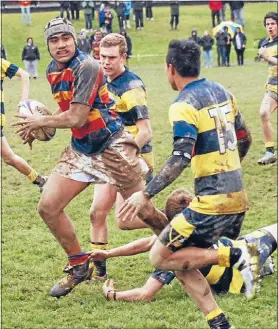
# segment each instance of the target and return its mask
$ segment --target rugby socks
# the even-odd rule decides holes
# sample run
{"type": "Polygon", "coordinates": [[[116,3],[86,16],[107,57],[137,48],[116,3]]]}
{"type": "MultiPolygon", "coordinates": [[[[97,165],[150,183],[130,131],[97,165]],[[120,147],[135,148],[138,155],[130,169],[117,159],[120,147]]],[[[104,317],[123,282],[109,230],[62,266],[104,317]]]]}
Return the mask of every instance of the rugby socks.
{"type": "Polygon", "coordinates": [[[89,257],[87,253],[83,252],[81,252],[81,253],[69,256],[68,257],[69,265],[71,266],[75,266],[84,264],[88,259],[88,257],[89,257]]]}
{"type": "Polygon", "coordinates": [[[218,308],[213,311],[209,313],[206,317],[207,322],[211,329],[231,329],[232,327],[229,323],[226,317],[223,312],[220,308],[218,308]]]}
{"type": "Polygon", "coordinates": [[[32,169],[30,174],[27,176],[30,181],[35,184],[35,182],[38,176],[38,173],[33,169],[32,169]]]}
{"type": "Polygon", "coordinates": [[[218,250],[218,265],[222,267],[231,267],[235,264],[236,264],[239,259],[241,256],[242,252],[240,248],[222,247],[221,246],[218,250]]]}
{"type": "Polygon", "coordinates": [[[275,152],[274,147],[274,143],[272,142],[269,142],[265,143],[265,148],[267,152],[270,152],[274,154],[275,152]]]}
{"type": "MultiPolygon", "coordinates": [[[[105,277],[106,275],[106,260],[102,260],[104,261],[94,261],[94,267],[93,276],[100,277],[105,277]]],[[[106,250],[108,249],[108,245],[107,243],[99,242],[91,242],[91,244],[92,250],[96,249],[101,250],[106,250]]]]}

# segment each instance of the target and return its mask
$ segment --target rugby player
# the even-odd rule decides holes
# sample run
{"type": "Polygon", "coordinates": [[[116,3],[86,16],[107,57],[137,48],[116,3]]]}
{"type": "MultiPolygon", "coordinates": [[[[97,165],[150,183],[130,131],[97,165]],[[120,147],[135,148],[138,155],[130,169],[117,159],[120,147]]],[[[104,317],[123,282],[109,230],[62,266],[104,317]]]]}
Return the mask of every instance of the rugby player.
{"type": "Polygon", "coordinates": [[[275,163],[277,159],[274,148],[274,143],[272,137],[272,129],[270,121],[270,117],[273,112],[277,109],[278,92],[277,88],[278,88],[277,66],[278,62],[278,32],[277,28],[278,20],[278,12],[269,12],[264,18],[264,25],[266,29],[268,36],[263,42],[259,51],[259,56],[269,63],[268,75],[268,79],[266,85],[266,90],[260,109],[260,115],[262,124],[265,146],[265,152],[263,157],[258,160],[258,164],[264,165],[266,164],[275,163]]]}
{"type": "MultiPolygon", "coordinates": [[[[217,248],[224,245],[234,246],[254,241],[257,241],[260,246],[259,265],[261,278],[274,273],[274,264],[271,255],[277,248],[277,224],[273,224],[241,237],[235,241],[224,237],[220,238],[213,248],[217,248]]],[[[103,287],[103,291],[108,300],[141,301],[151,301],[158,292],[165,284],[169,285],[175,277],[174,273],[160,270],[155,270],[142,287],[124,291],[116,291],[113,280],[107,280],[103,287]]],[[[233,293],[239,293],[243,292],[245,288],[241,275],[237,269],[220,267],[217,265],[210,265],[200,269],[200,271],[206,278],[213,292],[218,294],[233,293]]],[[[93,252],[90,257],[99,261],[105,259],[115,257],[135,255],[149,251],[157,238],[155,234],[154,236],[140,239],[119,247],[103,251],[98,250],[93,252]]],[[[165,213],[170,222],[176,214],[180,214],[193,198],[186,190],[179,189],[172,192],[168,198],[165,205],[165,213]]]]}
{"type": "MultiPolygon", "coordinates": [[[[10,79],[15,76],[21,79],[22,92],[21,93],[21,99],[18,105],[18,107],[22,104],[24,100],[28,99],[29,95],[29,77],[28,73],[24,70],[6,60],[1,57],[1,125],[0,129],[1,147],[1,156],[4,162],[8,165],[12,166],[25,176],[34,184],[38,186],[41,190],[45,182],[45,178],[41,176],[21,157],[15,154],[11,148],[3,132],[3,128],[5,124],[4,94],[3,89],[3,84],[5,77],[9,77],[10,79]]],[[[32,136],[23,143],[29,143],[30,149],[32,148],[32,143],[33,139],[32,136]]]]}
{"type": "MultiPolygon", "coordinates": [[[[101,40],[100,47],[100,61],[104,74],[107,78],[107,84],[109,95],[116,103],[116,110],[122,120],[125,127],[133,136],[136,143],[139,147],[142,156],[149,168],[146,178],[147,183],[152,179],[153,167],[153,157],[151,139],[152,133],[147,104],[147,95],[146,88],[142,80],[134,73],[124,66],[124,62],[127,55],[127,45],[124,36],[114,33],[110,33],[101,40]]],[[[90,212],[91,224],[91,241],[92,249],[98,249],[105,250],[108,246],[107,215],[116,201],[116,213],[123,201],[123,199],[114,186],[110,184],[97,184],[94,188],[94,197],[90,212]]],[[[145,228],[148,226],[138,218],[131,222],[125,222],[117,221],[117,224],[120,229],[132,229],[145,228]]],[[[106,278],[106,261],[100,262],[96,261],[93,276],[94,278],[101,279],[106,278]]]]}
{"type": "MultiPolygon", "coordinates": [[[[13,126],[23,126],[16,131],[27,141],[33,130],[43,127],[71,128],[72,135],[71,145],[66,148],[56,166],[49,177],[44,191],[38,205],[39,214],[68,256],[68,265],[64,270],[69,274],[52,287],[50,296],[57,297],[64,296],[71,292],[73,288],[81,282],[91,278],[92,272],[88,255],[82,250],[76,235],[73,223],[64,210],[71,200],[88,187],[90,183],[109,183],[115,186],[124,199],[144,187],[140,157],[140,149],[132,135],[125,131],[122,121],[115,111],[115,103],[109,96],[105,77],[98,62],[89,56],[83,53],[77,48],[75,30],[70,21],[62,18],[55,18],[48,23],[45,28],[45,37],[50,55],[53,57],[47,68],[47,77],[54,98],[59,105],[59,109],[53,116],[33,117],[19,116],[27,120],[14,123],[13,126]]],[[[165,215],[153,207],[151,201],[140,214],[144,221],[150,223],[155,233],[161,231],[168,221],[165,215]]]]}
{"type": "Polygon", "coordinates": [[[177,90],[179,94],[169,110],[169,116],[170,122],[173,127],[173,152],[158,174],[142,191],[136,193],[124,202],[118,216],[124,221],[133,219],[137,214],[149,201],[153,197],[174,181],[190,163],[195,183],[195,197],[187,208],[173,219],[162,232],[150,251],[151,264],[156,268],[175,272],[176,276],[195,303],[206,317],[210,327],[227,329],[231,327],[225,315],[216,303],[205,278],[197,269],[209,265],[208,258],[213,265],[238,268],[245,281],[246,294],[247,298],[254,298],[258,276],[258,267],[250,265],[258,262],[257,255],[257,246],[251,249],[243,246],[231,247],[221,246],[216,250],[210,249],[223,235],[234,240],[238,237],[245,213],[248,209],[246,193],[243,185],[240,161],[245,157],[251,144],[251,136],[240,111],[238,110],[234,96],[222,86],[206,79],[199,79],[200,69],[200,49],[198,45],[190,40],[183,39],[170,41],[166,58],[166,69],[168,81],[173,90],[177,90]],[[241,257],[246,253],[248,248],[250,253],[245,268],[242,264],[241,257]]]}

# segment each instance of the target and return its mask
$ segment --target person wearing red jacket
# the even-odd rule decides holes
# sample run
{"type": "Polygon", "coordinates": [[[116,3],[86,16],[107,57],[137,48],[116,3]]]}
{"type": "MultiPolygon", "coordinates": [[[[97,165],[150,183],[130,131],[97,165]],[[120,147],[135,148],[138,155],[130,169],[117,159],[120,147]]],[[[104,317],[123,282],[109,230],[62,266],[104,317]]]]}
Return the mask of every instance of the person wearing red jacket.
{"type": "Polygon", "coordinates": [[[31,1],[18,1],[21,9],[22,17],[22,22],[25,26],[26,24],[31,25],[32,22],[30,9],[31,7],[31,1]]]}
{"type": "Polygon", "coordinates": [[[216,26],[215,21],[215,17],[217,17],[217,25],[220,24],[220,10],[222,9],[223,5],[222,1],[209,1],[209,8],[211,9],[212,25],[214,27],[216,26]]]}

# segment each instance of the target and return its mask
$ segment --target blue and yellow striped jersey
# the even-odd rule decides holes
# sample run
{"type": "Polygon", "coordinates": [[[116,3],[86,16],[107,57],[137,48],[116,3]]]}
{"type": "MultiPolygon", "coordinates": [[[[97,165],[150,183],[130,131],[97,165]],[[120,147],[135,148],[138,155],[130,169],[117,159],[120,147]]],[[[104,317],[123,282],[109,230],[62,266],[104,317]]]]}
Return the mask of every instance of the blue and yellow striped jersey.
{"type": "Polygon", "coordinates": [[[247,199],[242,179],[242,171],[237,146],[237,139],[235,131],[235,127],[237,116],[240,116],[234,97],[219,84],[204,79],[200,79],[190,83],[180,92],[178,97],[169,109],[169,117],[173,130],[174,139],[187,137],[195,140],[194,153],[193,151],[191,166],[193,174],[195,186],[195,197],[189,207],[194,211],[205,214],[231,214],[245,212],[247,209],[247,199]]]}
{"type": "MultiPolygon", "coordinates": [[[[269,63],[268,74],[268,79],[266,84],[266,88],[277,93],[278,83],[278,78],[277,73],[278,75],[277,65],[276,65],[269,63]]],[[[267,49],[268,55],[272,57],[278,58],[278,36],[274,39],[266,38],[262,43],[262,47],[266,47],[267,49]]]]}
{"type": "Polygon", "coordinates": [[[3,82],[5,78],[5,77],[9,77],[10,79],[15,76],[16,72],[18,71],[19,67],[2,58],[1,59],[1,92],[1,126],[2,128],[5,124],[5,116],[4,101],[3,82]]]}
{"type": "MultiPolygon", "coordinates": [[[[147,104],[147,95],[146,88],[143,82],[137,75],[125,68],[125,71],[117,77],[111,81],[108,78],[108,85],[109,95],[116,103],[116,110],[120,116],[127,130],[135,137],[138,132],[136,125],[136,121],[144,119],[149,119],[148,109],[147,104]]],[[[152,151],[152,145],[150,141],[142,148],[141,153],[148,153],[152,151]]]]}

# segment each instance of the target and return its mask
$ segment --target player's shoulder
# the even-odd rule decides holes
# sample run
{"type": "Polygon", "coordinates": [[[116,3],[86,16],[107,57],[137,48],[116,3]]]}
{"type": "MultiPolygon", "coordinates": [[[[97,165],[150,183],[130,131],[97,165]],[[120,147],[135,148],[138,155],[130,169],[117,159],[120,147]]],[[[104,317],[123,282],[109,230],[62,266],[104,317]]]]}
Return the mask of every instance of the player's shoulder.
{"type": "Polygon", "coordinates": [[[125,89],[127,90],[138,89],[136,88],[141,88],[145,89],[145,85],[141,78],[138,75],[126,68],[121,77],[121,84],[123,84],[125,89]]]}

